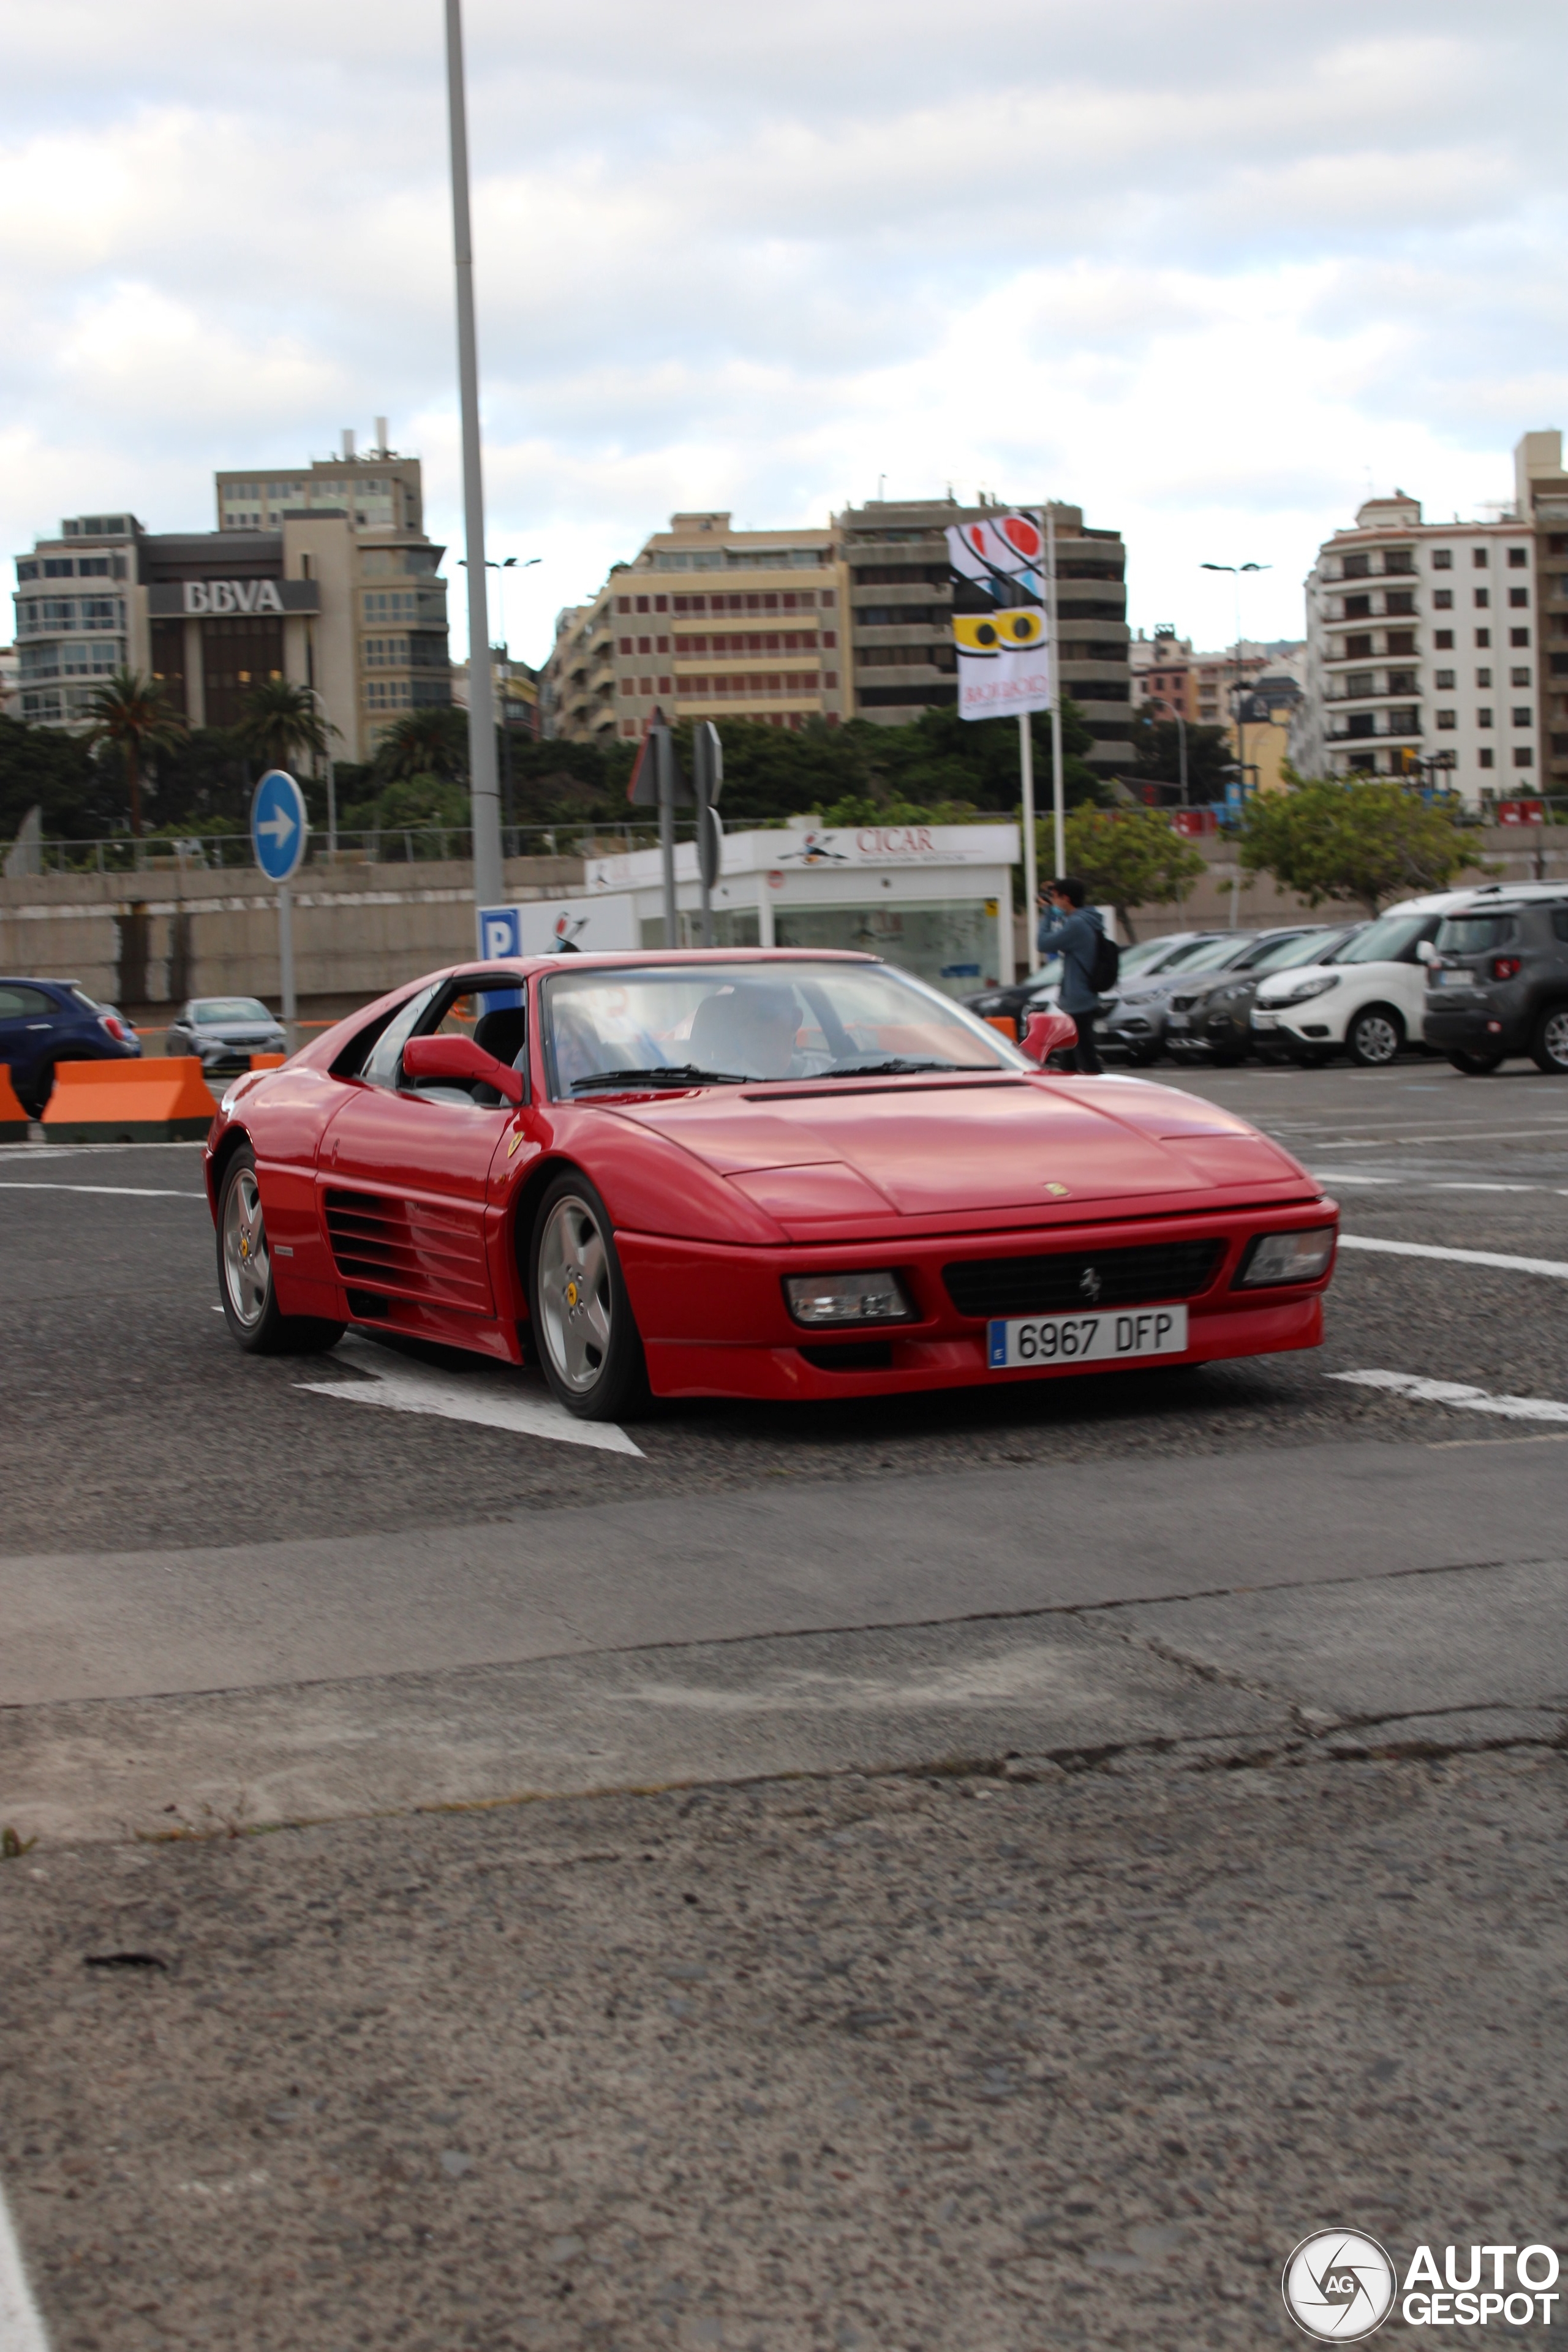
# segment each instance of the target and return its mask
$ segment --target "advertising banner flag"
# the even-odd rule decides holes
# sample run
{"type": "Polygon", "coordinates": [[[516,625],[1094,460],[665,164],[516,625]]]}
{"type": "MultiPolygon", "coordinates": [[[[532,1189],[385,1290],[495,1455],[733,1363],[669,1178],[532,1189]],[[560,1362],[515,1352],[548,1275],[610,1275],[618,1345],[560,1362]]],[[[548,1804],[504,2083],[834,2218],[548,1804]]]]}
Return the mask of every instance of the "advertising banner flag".
{"type": "Polygon", "coordinates": [[[1014,510],[947,529],[953,594],[953,621],[961,717],[969,719],[1050,710],[1053,699],[1044,534],[1037,516],[1014,510]]]}

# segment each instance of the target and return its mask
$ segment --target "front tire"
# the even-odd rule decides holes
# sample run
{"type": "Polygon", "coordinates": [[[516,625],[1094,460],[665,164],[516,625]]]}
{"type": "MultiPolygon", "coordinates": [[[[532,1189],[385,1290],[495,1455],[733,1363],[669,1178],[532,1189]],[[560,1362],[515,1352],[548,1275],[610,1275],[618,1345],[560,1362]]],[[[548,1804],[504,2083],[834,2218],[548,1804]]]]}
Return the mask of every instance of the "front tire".
{"type": "Polygon", "coordinates": [[[1568,1005],[1547,1007],[1538,1021],[1531,1039],[1531,1055],[1539,1069],[1549,1075],[1568,1075],[1568,1005]]]}
{"type": "Polygon", "coordinates": [[[1504,1056],[1500,1054],[1475,1054],[1460,1050],[1453,1050],[1447,1055],[1450,1066],[1461,1074],[1473,1076],[1482,1076],[1493,1074],[1500,1067],[1504,1056]]]}
{"type": "Polygon", "coordinates": [[[530,1315],[540,1362],[552,1393],[571,1413],[585,1420],[615,1420],[644,1404],[647,1392],[646,1362],[614,1240],[612,1220],[595,1187],[575,1172],[564,1171],[547,1187],[538,1209],[529,1256],[528,1286],[530,1315]]]}
{"type": "Polygon", "coordinates": [[[220,1299],[230,1333],[244,1351],[259,1354],[319,1353],[335,1345],[347,1327],[342,1322],[282,1315],[278,1304],[252,1148],[246,1143],[238,1147],[226,1167],[219,1196],[216,1241],[220,1299]]]}
{"type": "Polygon", "coordinates": [[[1397,1012],[1390,1006],[1376,1004],[1365,1007],[1353,1018],[1347,1032],[1346,1044],[1352,1060],[1363,1068],[1385,1068],[1394,1061],[1405,1042],[1405,1026],[1397,1012]]]}

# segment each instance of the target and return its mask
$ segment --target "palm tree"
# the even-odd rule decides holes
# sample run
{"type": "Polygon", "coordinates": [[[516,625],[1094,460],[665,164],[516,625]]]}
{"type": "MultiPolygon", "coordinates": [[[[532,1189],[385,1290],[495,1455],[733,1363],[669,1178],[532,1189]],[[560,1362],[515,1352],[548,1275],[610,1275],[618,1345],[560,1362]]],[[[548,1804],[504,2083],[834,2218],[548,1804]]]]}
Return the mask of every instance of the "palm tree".
{"type": "Polygon", "coordinates": [[[468,770],[468,714],[451,705],[412,711],[396,719],[383,732],[376,749],[376,763],[388,777],[400,778],[425,772],[453,782],[466,777],[468,770]]]}
{"type": "Polygon", "coordinates": [[[167,701],[163,686],[155,677],[121,666],[94,692],[89,708],[91,721],[87,740],[93,744],[109,743],[118,747],[123,756],[129,790],[131,832],[137,838],[142,834],[141,774],[142,763],[148,752],[174,749],[188,731],[185,720],[167,701]]]}
{"type": "Polygon", "coordinates": [[[324,718],[313,690],[276,677],[254,688],[247,696],[237,735],[244,749],[271,766],[287,768],[297,751],[318,761],[330,756],[330,738],[342,732],[324,718]]]}

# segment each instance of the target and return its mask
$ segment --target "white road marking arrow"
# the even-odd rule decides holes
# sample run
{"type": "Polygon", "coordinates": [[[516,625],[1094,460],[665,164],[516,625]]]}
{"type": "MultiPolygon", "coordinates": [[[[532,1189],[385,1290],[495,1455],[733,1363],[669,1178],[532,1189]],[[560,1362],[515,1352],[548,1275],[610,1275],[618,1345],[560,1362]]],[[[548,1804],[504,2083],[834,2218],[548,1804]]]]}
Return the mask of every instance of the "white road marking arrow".
{"type": "Polygon", "coordinates": [[[409,1413],[428,1414],[643,1458],[642,1449],[616,1424],[580,1421],[555,1402],[541,1377],[478,1365],[459,1375],[440,1372],[408,1359],[393,1358],[353,1333],[341,1345],[342,1355],[359,1370],[374,1373],[374,1380],[315,1381],[294,1384],[301,1390],[355,1403],[409,1413]]]}

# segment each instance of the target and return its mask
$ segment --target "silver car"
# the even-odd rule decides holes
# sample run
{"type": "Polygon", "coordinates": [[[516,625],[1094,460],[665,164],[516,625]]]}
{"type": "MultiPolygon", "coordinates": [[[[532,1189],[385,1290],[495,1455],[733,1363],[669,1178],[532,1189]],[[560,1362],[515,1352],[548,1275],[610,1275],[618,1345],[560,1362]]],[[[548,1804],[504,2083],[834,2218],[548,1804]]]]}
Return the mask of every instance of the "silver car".
{"type": "Polygon", "coordinates": [[[195,1056],[202,1062],[204,1076],[224,1077],[248,1070],[252,1055],[286,1052],[286,1034],[265,1004],[254,997],[216,996],[188,1000],[166,1032],[165,1053],[172,1056],[195,1056]]]}

